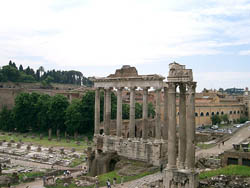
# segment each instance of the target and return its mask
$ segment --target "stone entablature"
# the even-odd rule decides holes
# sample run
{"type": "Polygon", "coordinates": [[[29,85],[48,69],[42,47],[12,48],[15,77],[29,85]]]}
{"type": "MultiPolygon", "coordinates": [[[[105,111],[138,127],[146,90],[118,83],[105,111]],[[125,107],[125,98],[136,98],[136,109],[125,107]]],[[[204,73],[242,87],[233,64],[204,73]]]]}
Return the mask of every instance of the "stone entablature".
{"type": "Polygon", "coordinates": [[[185,65],[181,65],[175,62],[169,65],[169,69],[170,69],[169,71],[168,82],[192,82],[193,80],[193,78],[192,69],[187,69],[186,70],[185,65]]]}

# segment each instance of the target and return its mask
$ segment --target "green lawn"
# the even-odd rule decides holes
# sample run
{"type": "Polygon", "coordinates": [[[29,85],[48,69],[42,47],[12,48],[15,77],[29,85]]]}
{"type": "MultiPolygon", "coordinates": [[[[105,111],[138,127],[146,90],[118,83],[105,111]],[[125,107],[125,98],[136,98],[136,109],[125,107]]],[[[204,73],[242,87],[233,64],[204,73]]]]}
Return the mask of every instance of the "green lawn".
{"type": "Polygon", "coordinates": [[[40,140],[39,135],[36,135],[35,138],[31,138],[31,134],[30,134],[25,138],[22,136],[25,134],[12,134],[10,137],[6,132],[5,135],[0,134],[0,140],[3,140],[10,141],[11,139],[18,143],[19,139],[23,140],[22,141],[22,142],[35,144],[37,145],[39,144],[46,147],[51,147],[49,146],[58,147],[73,148],[73,147],[77,150],[82,150],[88,147],[86,142],[82,140],[81,142],[80,140],[80,145],[77,145],[75,141],[74,140],[70,140],[70,141],[71,142],[67,143],[65,138],[61,138],[61,141],[56,141],[56,137],[52,137],[52,140],[50,141],[48,140],[48,136],[44,136],[42,140],[40,140]]]}
{"type": "Polygon", "coordinates": [[[197,146],[202,149],[208,149],[213,147],[217,144],[211,143],[213,144],[206,144],[198,143],[197,146]]]}
{"type": "Polygon", "coordinates": [[[221,168],[214,170],[208,171],[200,173],[199,177],[201,178],[199,179],[204,179],[209,178],[215,176],[221,175],[225,175],[230,176],[230,175],[245,176],[250,177],[250,167],[246,166],[236,165],[230,165],[223,168],[221,168]]]}

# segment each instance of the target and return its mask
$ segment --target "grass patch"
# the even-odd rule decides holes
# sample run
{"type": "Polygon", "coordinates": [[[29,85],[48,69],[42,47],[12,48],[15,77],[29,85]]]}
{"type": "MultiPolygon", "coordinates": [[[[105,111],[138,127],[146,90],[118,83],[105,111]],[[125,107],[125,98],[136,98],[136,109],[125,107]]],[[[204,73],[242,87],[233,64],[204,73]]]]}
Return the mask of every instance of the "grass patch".
{"type": "Polygon", "coordinates": [[[50,141],[48,140],[48,136],[44,136],[42,140],[40,140],[39,135],[35,135],[35,137],[33,138],[31,138],[31,134],[27,134],[29,135],[25,138],[22,136],[25,134],[13,134],[10,136],[5,133],[5,135],[0,135],[0,140],[4,140],[8,141],[13,140],[16,142],[18,142],[20,138],[22,141],[22,142],[35,144],[40,145],[47,147],[52,147],[50,146],[57,147],[61,147],[70,148],[74,147],[77,150],[83,150],[89,146],[87,144],[84,140],[80,141],[80,145],[77,145],[75,141],[74,140],[70,140],[70,141],[68,144],[65,138],[61,138],[61,141],[56,141],[56,137],[52,137],[52,140],[50,141]]]}
{"type": "Polygon", "coordinates": [[[213,147],[217,144],[212,143],[210,144],[206,144],[198,143],[197,146],[202,149],[208,149],[213,147]]]}
{"type": "Polygon", "coordinates": [[[19,178],[19,180],[23,181],[21,182],[27,182],[25,181],[25,177],[28,178],[35,178],[44,176],[46,173],[44,172],[25,172],[27,173],[22,173],[18,174],[19,178]]]}
{"type": "Polygon", "coordinates": [[[246,166],[236,165],[230,165],[223,168],[221,168],[214,170],[208,171],[200,173],[199,177],[201,178],[199,179],[206,179],[214,176],[223,175],[231,176],[235,175],[240,176],[245,176],[250,177],[250,167],[246,166]]]}
{"type": "MultiPolygon", "coordinates": [[[[113,178],[116,177],[116,183],[119,184],[121,183],[121,177],[122,176],[118,175],[117,171],[113,171],[108,173],[102,174],[98,176],[99,184],[100,187],[105,186],[106,186],[106,182],[109,178],[111,182],[112,185],[113,181],[113,178]]],[[[141,178],[148,175],[155,173],[158,171],[159,171],[159,169],[155,169],[150,171],[149,171],[138,174],[134,176],[124,176],[124,183],[130,181],[141,178]]],[[[64,188],[63,184],[60,184],[56,186],[48,186],[45,188],[64,188]]],[[[69,188],[76,188],[77,186],[73,184],[71,184],[70,183],[69,188]]],[[[93,186],[86,186],[83,188],[94,188],[94,184],[93,186]]]]}

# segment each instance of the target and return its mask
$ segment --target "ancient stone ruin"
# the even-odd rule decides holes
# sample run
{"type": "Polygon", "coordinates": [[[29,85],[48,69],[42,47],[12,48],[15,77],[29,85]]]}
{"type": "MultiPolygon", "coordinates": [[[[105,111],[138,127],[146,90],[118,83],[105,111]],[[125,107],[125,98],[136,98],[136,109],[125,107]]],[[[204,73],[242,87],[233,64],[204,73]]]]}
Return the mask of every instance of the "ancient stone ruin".
{"type": "Polygon", "coordinates": [[[155,166],[159,166],[168,162],[164,177],[164,187],[168,188],[177,187],[193,188],[198,186],[197,174],[195,171],[195,115],[195,105],[194,101],[196,84],[193,80],[192,69],[185,69],[185,66],[174,62],[169,65],[170,68],[167,82],[162,81],[166,78],[156,74],[150,75],[139,75],[135,67],[131,67],[127,65],[123,67],[107,77],[97,78],[94,79],[95,95],[95,132],[94,136],[95,150],[94,154],[89,151],[88,159],[89,167],[92,175],[98,174],[113,170],[117,157],[123,157],[146,162],[155,166]],[[130,90],[129,102],[130,106],[129,115],[129,122],[127,126],[122,119],[122,104],[123,100],[122,95],[122,90],[130,90]],[[143,90],[143,115],[141,120],[135,120],[135,93],[138,90],[143,90]],[[148,95],[149,89],[154,89],[156,94],[156,115],[153,120],[148,117],[148,95]],[[117,111],[116,120],[111,120],[111,91],[117,92],[117,111]],[[176,88],[179,87],[180,104],[179,105],[179,140],[177,140],[176,127],[176,88]],[[104,93],[104,99],[103,122],[100,121],[100,95],[101,89],[104,93]],[[164,95],[163,99],[164,109],[163,117],[161,117],[160,107],[161,105],[161,95],[162,91],[164,95]],[[177,149],[177,142],[180,148],[177,149]]]}

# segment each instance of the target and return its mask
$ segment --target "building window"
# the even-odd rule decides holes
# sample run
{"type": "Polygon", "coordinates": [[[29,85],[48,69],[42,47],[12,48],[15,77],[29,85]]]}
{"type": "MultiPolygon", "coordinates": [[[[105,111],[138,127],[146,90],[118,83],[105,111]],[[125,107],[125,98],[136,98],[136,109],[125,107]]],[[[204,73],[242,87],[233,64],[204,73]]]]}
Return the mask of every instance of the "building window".
{"type": "Polygon", "coordinates": [[[196,111],[195,114],[196,118],[198,115],[198,113],[196,111]]]}
{"type": "Polygon", "coordinates": [[[236,111],[234,111],[234,114],[236,114],[236,111]]]}
{"type": "Polygon", "coordinates": [[[213,117],[215,115],[213,111],[211,114],[213,117]]]}
{"type": "Polygon", "coordinates": [[[201,111],[200,116],[204,116],[204,113],[202,112],[201,111]]]}
{"type": "Polygon", "coordinates": [[[240,111],[237,111],[238,114],[240,114],[240,111]]]}
{"type": "Polygon", "coordinates": [[[225,113],[222,111],[221,114],[222,115],[225,113]]]}
{"type": "Polygon", "coordinates": [[[207,111],[206,116],[209,116],[209,112],[208,113],[207,111]]]}
{"type": "Polygon", "coordinates": [[[230,111],[230,114],[232,114],[232,111],[230,111]]]}
{"type": "Polygon", "coordinates": [[[217,112],[216,115],[219,115],[219,112],[217,112]]]}
{"type": "Polygon", "coordinates": [[[241,114],[243,114],[243,111],[241,111],[241,114]]]}

